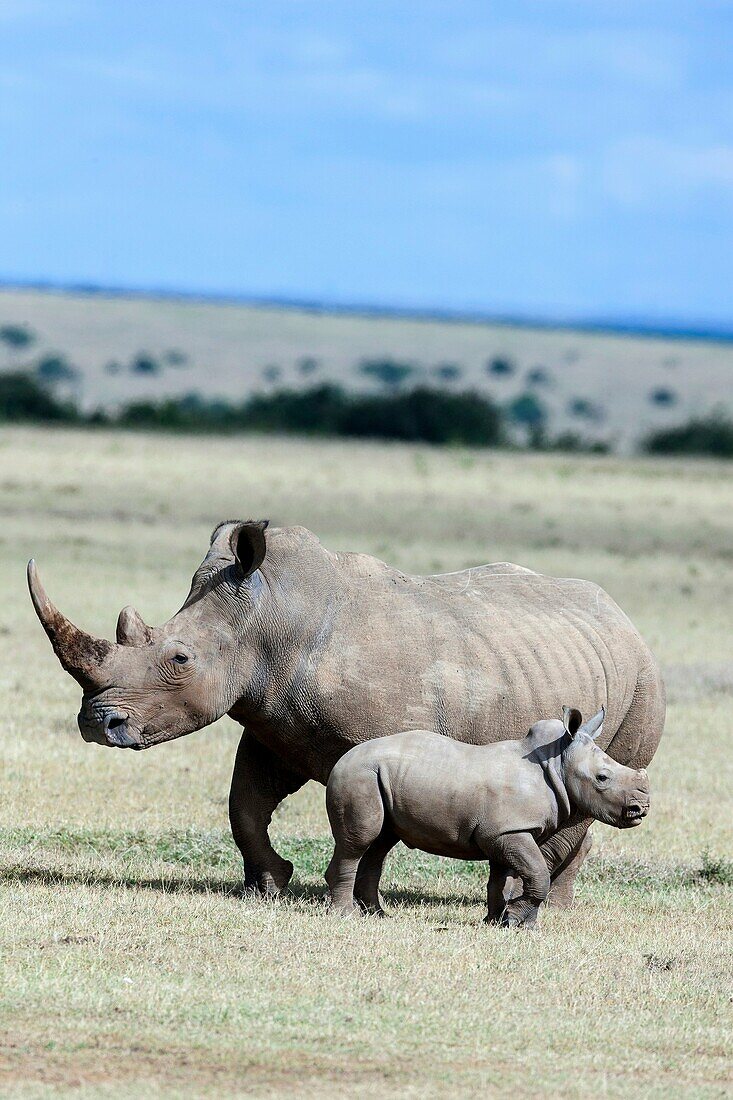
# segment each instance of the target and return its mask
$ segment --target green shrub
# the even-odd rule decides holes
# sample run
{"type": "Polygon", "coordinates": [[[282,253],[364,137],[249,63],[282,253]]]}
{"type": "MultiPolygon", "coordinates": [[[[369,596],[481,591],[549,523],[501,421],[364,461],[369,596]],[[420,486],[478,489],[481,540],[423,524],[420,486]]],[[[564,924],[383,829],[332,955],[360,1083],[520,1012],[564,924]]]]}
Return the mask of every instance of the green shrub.
{"type": "Polygon", "coordinates": [[[481,446],[496,446],[502,442],[504,437],[501,411],[491,400],[473,392],[451,394],[422,387],[405,394],[393,396],[356,397],[349,400],[342,425],[342,435],[429,442],[436,444],[448,443],[481,446]]]}
{"type": "Polygon", "coordinates": [[[602,420],[604,416],[604,412],[601,406],[587,398],[582,397],[572,398],[568,405],[568,413],[575,417],[589,421],[597,422],[602,420]]]}
{"type": "Polygon", "coordinates": [[[0,327],[0,340],[13,350],[22,350],[30,346],[35,341],[35,336],[28,327],[20,325],[9,324],[0,327]]]}
{"type": "Polygon", "coordinates": [[[486,366],[486,370],[489,374],[500,377],[507,377],[513,375],[516,369],[512,360],[504,356],[496,356],[487,362],[486,366]]]}
{"type": "Polygon", "coordinates": [[[309,434],[342,434],[343,416],[349,400],[339,386],[324,384],[304,390],[280,390],[268,395],[256,394],[238,408],[238,422],[241,427],[264,431],[279,431],[309,434]]]}
{"type": "Polygon", "coordinates": [[[297,365],[298,371],[305,377],[309,376],[317,372],[319,368],[319,363],[317,359],[310,356],[299,358],[297,365]]]}
{"type": "MultiPolygon", "coordinates": [[[[284,389],[253,395],[239,403],[204,398],[195,393],[159,401],[132,401],[115,414],[81,414],[72,403],[61,403],[29,373],[0,373],[0,420],[61,421],[135,429],[227,433],[253,431],[383,439],[469,446],[499,446],[506,442],[505,413],[489,398],[472,391],[453,392],[421,386],[407,392],[370,394],[348,393],[335,384],[321,384],[304,390],[284,389]]],[[[547,436],[545,410],[534,394],[524,393],[510,404],[508,412],[514,422],[525,429],[528,444],[535,449],[603,452],[609,449],[607,444],[582,442],[573,432],[553,438],[547,436]]],[[[728,427],[733,441],[733,427],[728,427]]]]}
{"type": "Polygon", "coordinates": [[[146,353],[139,353],[133,360],[130,368],[132,372],[142,374],[153,375],[159,373],[160,369],[160,365],[154,357],[146,353]]]}
{"type": "Polygon", "coordinates": [[[203,431],[242,431],[247,430],[404,440],[484,446],[500,444],[504,437],[501,411],[489,400],[475,393],[454,394],[423,388],[403,394],[360,395],[346,393],[336,385],[324,384],[305,390],[279,390],[269,394],[257,394],[238,405],[205,400],[196,395],[159,402],[138,401],[125,406],[117,422],[126,427],[203,431]]]}
{"type": "Polygon", "coordinates": [[[650,454],[669,455],[691,455],[733,458],[733,421],[720,411],[701,418],[692,418],[686,423],[671,428],[654,431],[646,437],[642,444],[642,450],[650,454]]]}
{"type": "Polygon", "coordinates": [[[43,382],[52,385],[59,382],[70,381],[77,377],[78,372],[66,360],[62,354],[51,354],[42,357],[37,363],[35,369],[37,377],[43,382]]]}
{"type": "Polygon", "coordinates": [[[399,388],[409,377],[415,373],[415,366],[409,363],[400,362],[386,358],[375,360],[365,360],[360,363],[359,369],[361,373],[374,379],[387,388],[393,390],[399,388]]]}
{"type": "Polygon", "coordinates": [[[136,401],[128,404],[121,409],[118,418],[118,423],[122,426],[128,427],[165,428],[180,428],[186,426],[185,419],[181,415],[181,401],[167,401],[158,403],[147,401],[136,401]]]}
{"type": "Polygon", "coordinates": [[[74,405],[59,401],[30,375],[24,372],[0,373],[0,421],[29,421],[34,422],[73,421],[79,418],[74,405]]]}
{"type": "Polygon", "coordinates": [[[433,374],[442,381],[450,383],[455,381],[461,376],[462,370],[459,365],[451,363],[439,364],[433,368],[433,374]]]}
{"type": "Polygon", "coordinates": [[[707,850],[703,850],[701,857],[701,865],[697,873],[697,877],[700,881],[729,886],[733,886],[733,860],[720,856],[714,856],[707,850]]]}
{"type": "Polygon", "coordinates": [[[511,418],[517,424],[533,429],[538,429],[545,424],[547,417],[546,410],[542,402],[532,392],[526,392],[513,399],[508,406],[508,411],[511,418]]]}
{"type": "Polygon", "coordinates": [[[188,365],[188,356],[183,352],[177,349],[171,349],[163,354],[163,359],[166,364],[173,367],[183,367],[188,365]]]}
{"type": "Polygon", "coordinates": [[[117,423],[125,427],[156,428],[171,430],[203,431],[228,430],[236,426],[236,408],[227,402],[203,399],[197,394],[193,393],[180,398],[163,400],[159,402],[145,401],[135,401],[123,407],[118,416],[117,423]]]}
{"type": "Polygon", "coordinates": [[[528,384],[532,386],[546,386],[550,384],[550,373],[546,368],[538,366],[528,370],[526,378],[528,384]]]}
{"type": "Polygon", "coordinates": [[[560,433],[555,436],[543,439],[538,449],[549,451],[572,453],[599,454],[608,454],[611,449],[609,442],[599,440],[593,441],[586,440],[580,437],[574,432],[567,431],[560,433]]]}
{"type": "Polygon", "coordinates": [[[677,395],[674,390],[664,387],[658,387],[650,392],[649,397],[650,402],[657,405],[667,407],[674,405],[677,401],[677,395]]]}

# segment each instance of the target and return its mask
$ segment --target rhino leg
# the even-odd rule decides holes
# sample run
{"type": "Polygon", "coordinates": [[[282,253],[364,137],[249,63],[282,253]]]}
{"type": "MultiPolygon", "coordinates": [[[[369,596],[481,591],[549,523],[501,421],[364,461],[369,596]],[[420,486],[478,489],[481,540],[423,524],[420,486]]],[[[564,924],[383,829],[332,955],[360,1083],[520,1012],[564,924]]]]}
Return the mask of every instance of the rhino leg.
{"type": "Polygon", "coordinates": [[[348,915],[359,909],[354,897],[354,886],[361,853],[356,852],[351,848],[337,843],[332,857],[324,876],[329,889],[332,910],[348,915]]]}
{"type": "MultiPolygon", "coordinates": [[[[382,836],[385,816],[378,776],[374,770],[366,768],[351,774],[342,774],[336,769],[332,774],[327,787],[326,807],[335,843],[334,854],[324,876],[330,891],[332,908],[348,914],[359,907],[354,896],[355,883],[360,861],[382,836]]],[[[373,882],[376,859],[371,864],[367,863],[365,883],[373,882]]],[[[386,853],[387,848],[379,862],[379,872],[386,853]]],[[[378,896],[378,877],[373,891],[378,896]]]]}
{"type": "Polygon", "coordinates": [[[578,846],[552,877],[552,883],[547,903],[554,908],[565,909],[572,907],[574,892],[574,883],[580,868],[592,848],[592,836],[589,828],[578,846]]]}
{"type": "Polygon", "coordinates": [[[499,923],[508,902],[520,898],[523,893],[523,886],[522,879],[509,868],[501,864],[496,860],[492,860],[490,868],[490,875],[487,887],[487,902],[488,912],[484,922],[490,924],[499,923]]]}
{"type": "Polygon", "coordinates": [[[379,836],[370,846],[360,860],[356,876],[354,888],[354,898],[363,910],[368,913],[384,916],[383,902],[379,890],[379,885],[385,859],[390,850],[399,842],[397,836],[390,830],[383,829],[379,836]]]}
{"type": "MultiPolygon", "coordinates": [[[[551,876],[551,888],[546,903],[554,908],[567,909],[572,906],[574,895],[574,884],[580,869],[592,847],[592,838],[589,831],[591,820],[585,819],[581,822],[566,826],[542,844],[540,848],[551,876]]],[[[522,896],[523,886],[521,878],[511,874],[506,875],[503,884],[503,898],[507,903],[522,896]]]]}
{"type": "Polygon", "coordinates": [[[495,924],[500,922],[507,902],[509,900],[508,891],[510,884],[516,881],[511,874],[508,867],[495,858],[490,862],[490,873],[487,888],[487,915],[485,919],[485,923],[495,924]]]}
{"type": "Polygon", "coordinates": [[[550,875],[543,855],[530,833],[514,833],[486,839],[476,838],[482,850],[493,860],[522,878],[523,892],[521,896],[508,902],[503,911],[500,922],[503,927],[522,927],[528,930],[534,925],[540,905],[547,897],[550,887],[550,875]]]}
{"type": "Polygon", "coordinates": [[[566,907],[572,903],[573,891],[575,879],[589,849],[580,850],[593,819],[578,816],[569,818],[568,823],[541,844],[540,848],[553,883],[558,879],[558,893],[548,899],[559,907],[566,907]]]}
{"type": "Polygon", "coordinates": [[[283,799],[297,790],[306,782],[306,778],[287,769],[277,757],[245,730],[239,744],[232,779],[229,800],[229,815],[233,837],[243,857],[245,889],[266,896],[275,896],[286,887],[293,872],[293,864],[278,855],[270,843],[268,828],[274,810],[283,799]]]}

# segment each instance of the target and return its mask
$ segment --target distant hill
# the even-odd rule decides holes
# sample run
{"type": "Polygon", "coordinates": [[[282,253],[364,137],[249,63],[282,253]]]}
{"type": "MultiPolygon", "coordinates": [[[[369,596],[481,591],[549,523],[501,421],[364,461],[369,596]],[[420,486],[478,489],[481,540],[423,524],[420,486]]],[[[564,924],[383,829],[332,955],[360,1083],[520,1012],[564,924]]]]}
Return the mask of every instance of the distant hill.
{"type": "Polygon", "coordinates": [[[55,384],[72,388],[85,407],[115,407],[134,398],[156,398],[192,393],[238,400],[252,392],[335,381],[348,388],[375,388],[375,377],[358,369],[362,361],[394,361],[414,368],[402,384],[428,383],[454,389],[479,389],[505,405],[530,392],[547,409],[551,432],[575,430],[586,438],[607,440],[625,451],[651,429],[676,423],[717,406],[733,413],[733,343],[714,333],[663,336],[458,319],[368,312],[326,311],[318,306],[277,306],[98,292],[0,289],[0,328],[27,328],[35,338],[26,348],[0,342],[0,370],[36,365],[40,360],[61,359],[77,369],[73,382],[61,377],[55,384]]]}

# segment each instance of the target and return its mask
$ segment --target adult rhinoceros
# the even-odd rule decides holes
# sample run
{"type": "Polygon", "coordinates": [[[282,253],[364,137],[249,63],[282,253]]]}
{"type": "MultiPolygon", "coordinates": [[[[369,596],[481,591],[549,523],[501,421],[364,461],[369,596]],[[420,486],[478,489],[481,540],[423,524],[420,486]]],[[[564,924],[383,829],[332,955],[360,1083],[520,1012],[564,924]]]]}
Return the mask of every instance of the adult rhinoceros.
{"type": "MultiPolygon", "coordinates": [[[[228,714],[244,727],[236,758],[229,803],[231,830],[244,859],[245,885],[269,894],[285,887],[294,868],[271,847],[267,828],[276,805],[311,778],[325,783],[333,765],[354,743],[400,730],[428,728],[465,741],[478,743],[523,737],[537,719],[559,715],[566,701],[590,714],[604,704],[607,714],[602,747],[621,763],[638,768],[648,765],[660,740],[665,712],[664,688],[653,657],[630,621],[600,587],[585,581],[547,577],[505,562],[427,578],[407,575],[368,555],[330,552],[304,527],[267,529],[267,521],[226,521],[216,528],[183,607],[162,627],[150,628],[132,607],[119,613],[116,645],[75,628],[49,601],[31,561],[28,580],[35,608],[62,665],[84,688],[78,722],[84,740],[138,750],[187,734],[228,714]]],[[[589,846],[588,820],[572,820],[542,847],[553,877],[552,901],[569,904],[576,873],[589,846]]]]}

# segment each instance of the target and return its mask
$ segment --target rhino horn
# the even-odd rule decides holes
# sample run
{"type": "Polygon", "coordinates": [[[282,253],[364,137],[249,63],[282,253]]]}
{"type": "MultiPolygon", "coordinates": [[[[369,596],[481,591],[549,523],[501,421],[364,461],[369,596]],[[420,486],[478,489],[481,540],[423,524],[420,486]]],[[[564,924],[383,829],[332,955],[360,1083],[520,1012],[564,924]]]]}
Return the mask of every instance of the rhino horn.
{"type": "Polygon", "coordinates": [[[137,610],[131,606],[127,606],[119,613],[116,629],[116,639],[118,644],[127,646],[138,647],[150,644],[153,636],[153,629],[147,625],[137,610]]]}
{"type": "Polygon", "coordinates": [[[106,640],[97,638],[79,629],[58,610],[48,597],[38,575],[35,562],[32,558],[28,564],[27,574],[29,590],[37,615],[49,638],[62,667],[86,690],[100,686],[100,668],[113,651],[113,645],[106,640]]]}

